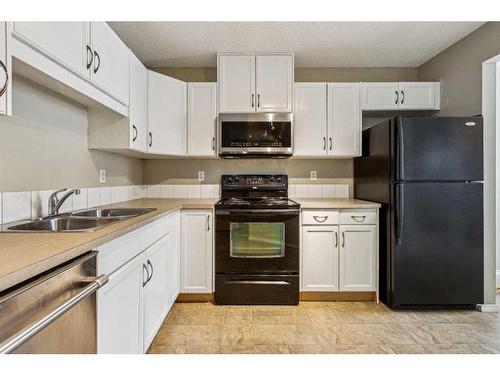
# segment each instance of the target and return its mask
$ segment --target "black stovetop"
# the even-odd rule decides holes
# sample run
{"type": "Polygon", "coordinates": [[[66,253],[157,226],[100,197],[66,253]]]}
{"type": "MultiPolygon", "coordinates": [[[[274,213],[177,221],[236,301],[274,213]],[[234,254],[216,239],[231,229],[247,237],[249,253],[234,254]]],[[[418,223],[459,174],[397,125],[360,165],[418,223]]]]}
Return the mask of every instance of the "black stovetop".
{"type": "Polygon", "coordinates": [[[300,204],[292,200],[285,197],[229,197],[227,198],[223,198],[216,203],[215,206],[217,208],[299,208],[300,204]]]}

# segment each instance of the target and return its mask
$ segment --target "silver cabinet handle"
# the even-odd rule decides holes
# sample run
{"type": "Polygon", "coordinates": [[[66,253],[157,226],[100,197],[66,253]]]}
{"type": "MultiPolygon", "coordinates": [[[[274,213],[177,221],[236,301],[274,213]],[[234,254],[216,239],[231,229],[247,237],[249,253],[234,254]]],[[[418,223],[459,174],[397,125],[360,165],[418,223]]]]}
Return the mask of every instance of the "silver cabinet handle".
{"type": "Polygon", "coordinates": [[[401,104],[403,104],[405,99],[405,94],[403,90],[401,90],[401,95],[402,99],[401,100],[401,104]]]}
{"type": "Polygon", "coordinates": [[[9,77],[7,68],[5,64],[0,60],[0,67],[4,70],[5,74],[6,77],[5,82],[3,86],[0,90],[0,98],[6,92],[8,84],[9,77]]]}
{"type": "Polygon", "coordinates": [[[351,217],[354,221],[358,222],[362,222],[366,219],[366,215],[357,215],[359,216],[352,215],[351,217]]]}
{"type": "Polygon", "coordinates": [[[90,69],[90,68],[92,65],[94,57],[93,52],[89,45],[86,46],[87,50],[87,64],[86,66],[87,70],[90,69]]]}
{"type": "Polygon", "coordinates": [[[251,106],[253,109],[254,105],[254,95],[252,92],[251,99],[251,106]]]}
{"type": "Polygon", "coordinates": [[[215,137],[213,137],[212,140],[212,148],[215,152],[215,137]]]}
{"type": "Polygon", "coordinates": [[[260,108],[260,94],[258,94],[257,97],[257,107],[260,108]]]}
{"type": "Polygon", "coordinates": [[[149,143],[149,147],[152,147],[152,140],[153,136],[152,138],[152,132],[149,132],[149,136],[150,140],[149,143]]]}
{"type": "Polygon", "coordinates": [[[207,231],[210,231],[210,215],[207,215],[207,231]]]}
{"type": "Polygon", "coordinates": [[[345,234],[346,233],[342,232],[342,246],[344,249],[345,245],[345,234]]]}
{"type": "Polygon", "coordinates": [[[339,247],[338,246],[338,232],[335,232],[335,248],[339,247]]]}
{"type": "Polygon", "coordinates": [[[81,301],[92,294],[98,289],[103,286],[108,282],[108,276],[104,274],[96,278],[91,282],[81,291],[38,321],[20,331],[0,344],[0,354],[6,354],[11,352],[17,348],[38,333],[81,301]]]}
{"type": "Polygon", "coordinates": [[[314,220],[318,222],[318,223],[322,223],[325,222],[328,218],[328,216],[313,216],[314,220]]]}
{"type": "Polygon", "coordinates": [[[152,279],[154,272],[154,268],[152,264],[148,258],[147,263],[151,268],[151,274],[148,279],[147,282],[147,283],[152,279]]]}
{"type": "Polygon", "coordinates": [[[133,131],[133,135],[132,142],[135,142],[138,136],[138,131],[135,125],[132,125],[133,131]]]}
{"type": "Polygon", "coordinates": [[[323,150],[326,150],[326,137],[323,137],[323,150]]]}
{"type": "Polygon", "coordinates": [[[332,148],[332,137],[329,137],[329,149],[331,152],[332,148]]]}
{"type": "Polygon", "coordinates": [[[94,71],[93,69],[94,75],[98,71],[100,67],[101,61],[99,54],[95,51],[94,52],[94,58],[96,62],[97,60],[97,65],[94,64],[94,71]]]}
{"type": "Polygon", "coordinates": [[[143,263],[143,272],[145,269],[146,273],[146,280],[144,280],[144,272],[143,275],[143,287],[147,284],[150,279],[149,269],[148,269],[147,265],[143,263]]]}
{"type": "Polygon", "coordinates": [[[399,94],[397,90],[395,92],[396,97],[395,102],[395,104],[398,104],[399,98],[399,94]]]}

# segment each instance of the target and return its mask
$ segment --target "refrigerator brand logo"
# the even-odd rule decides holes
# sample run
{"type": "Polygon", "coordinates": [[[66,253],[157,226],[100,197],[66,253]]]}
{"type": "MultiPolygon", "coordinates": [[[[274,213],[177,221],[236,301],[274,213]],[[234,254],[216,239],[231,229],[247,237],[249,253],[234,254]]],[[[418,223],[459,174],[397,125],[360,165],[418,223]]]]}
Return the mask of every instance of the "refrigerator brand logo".
{"type": "Polygon", "coordinates": [[[475,126],[477,124],[474,122],[466,122],[465,125],[471,127],[471,126],[475,126]]]}

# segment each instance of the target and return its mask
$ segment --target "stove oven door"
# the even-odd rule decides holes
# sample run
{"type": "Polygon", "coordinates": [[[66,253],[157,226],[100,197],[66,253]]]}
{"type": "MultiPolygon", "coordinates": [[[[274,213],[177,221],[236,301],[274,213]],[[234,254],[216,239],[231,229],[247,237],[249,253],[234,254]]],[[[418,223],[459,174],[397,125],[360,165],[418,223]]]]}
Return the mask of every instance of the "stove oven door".
{"type": "Polygon", "coordinates": [[[299,209],[218,209],[215,216],[216,220],[215,228],[216,232],[215,241],[215,271],[219,274],[298,274],[299,268],[299,209]]]}

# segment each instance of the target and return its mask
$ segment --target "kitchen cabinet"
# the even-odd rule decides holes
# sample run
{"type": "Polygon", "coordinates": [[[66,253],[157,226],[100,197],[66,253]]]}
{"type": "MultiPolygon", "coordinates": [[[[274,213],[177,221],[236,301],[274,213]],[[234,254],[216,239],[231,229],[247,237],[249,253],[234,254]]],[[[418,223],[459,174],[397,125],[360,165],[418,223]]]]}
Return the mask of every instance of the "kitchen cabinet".
{"type": "Polygon", "coordinates": [[[327,83],[295,83],[294,88],[294,137],[295,141],[294,150],[294,156],[324,156],[326,152],[327,114],[327,83]]]}
{"type": "Polygon", "coordinates": [[[303,226],[302,231],[302,291],[338,291],[338,261],[339,229],[338,225],[328,226],[313,225],[311,226],[303,226]]]}
{"type": "Polygon", "coordinates": [[[167,296],[165,292],[167,285],[167,254],[169,249],[170,233],[169,233],[153,245],[144,252],[143,259],[144,268],[148,276],[146,280],[143,284],[144,290],[144,353],[148,349],[168,312],[167,296]]]}
{"type": "Polygon", "coordinates": [[[340,229],[339,284],[339,291],[375,291],[377,270],[376,260],[377,246],[377,236],[376,225],[341,225],[340,229]]]}
{"type": "Polygon", "coordinates": [[[10,99],[12,77],[11,68],[11,62],[7,47],[8,40],[7,35],[7,22],[0,22],[0,115],[10,115],[11,109],[10,111],[11,106],[10,99]]]}
{"type": "Polygon", "coordinates": [[[181,213],[181,293],[212,293],[213,269],[213,233],[212,210],[183,210],[181,213]]]}
{"type": "Polygon", "coordinates": [[[294,67],[293,60],[293,55],[271,54],[273,55],[256,55],[256,99],[257,97],[256,108],[256,112],[292,112],[293,98],[294,67]]]}
{"type": "Polygon", "coordinates": [[[216,156],[215,138],[217,115],[217,84],[209,82],[205,83],[191,82],[187,84],[187,104],[188,108],[187,115],[187,152],[188,156],[216,156]]]}
{"type": "Polygon", "coordinates": [[[292,112],[294,71],[293,54],[218,54],[218,69],[219,113],[281,112],[292,112]]]}
{"type": "Polygon", "coordinates": [[[91,22],[91,48],[93,52],[92,66],[91,70],[92,80],[94,84],[124,104],[129,104],[129,50],[109,26],[106,22],[91,22]]]}
{"type": "Polygon", "coordinates": [[[129,136],[130,148],[140,151],[147,151],[147,70],[135,55],[130,50],[130,85],[129,118],[129,136]]]}
{"type": "Polygon", "coordinates": [[[178,212],[171,214],[169,220],[169,237],[167,255],[167,283],[166,287],[167,309],[170,310],[180,292],[180,284],[181,280],[180,271],[181,245],[180,247],[181,234],[180,212],[178,212]]]}
{"type": "Polygon", "coordinates": [[[187,84],[184,82],[153,71],[148,71],[148,151],[152,153],[180,156],[186,155],[186,138],[187,118],[186,109],[187,84]]]}
{"type": "Polygon", "coordinates": [[[375,83],[362,83],[362,110],[440,110],[440,82],[377,82],[375,83]]]}
{"type": "Polygon", "coordinates": [[[12,34],[34,48],[68,69],[89,80],[93,56],[93,51],[90,45],[90,22],[12,22],[12,34]]]}
{"type": "Polygon", "coordinates": [[[361,118],[360,95],[360,83],[295,83],[295,105],[294,111],[295,147],[294,156],[303,157],[351,157],[360,155],[361,141],[361,118]]]}
{"type": "Polygon", "coordinates": [[[143,283],[147,277],[143,275],[143,259],[140,254],[109,276],[109,282],[97,291],[97,354],[138,354],[143,353],[143,283]]]}
{"type": "Polygon", "coordinates": [[[328,83],[328,137],[327,154],[331,156],[344,157],[352,157],[361,155],[361,146],[362,116],[360,102],[360,83],[328,83]]]}

